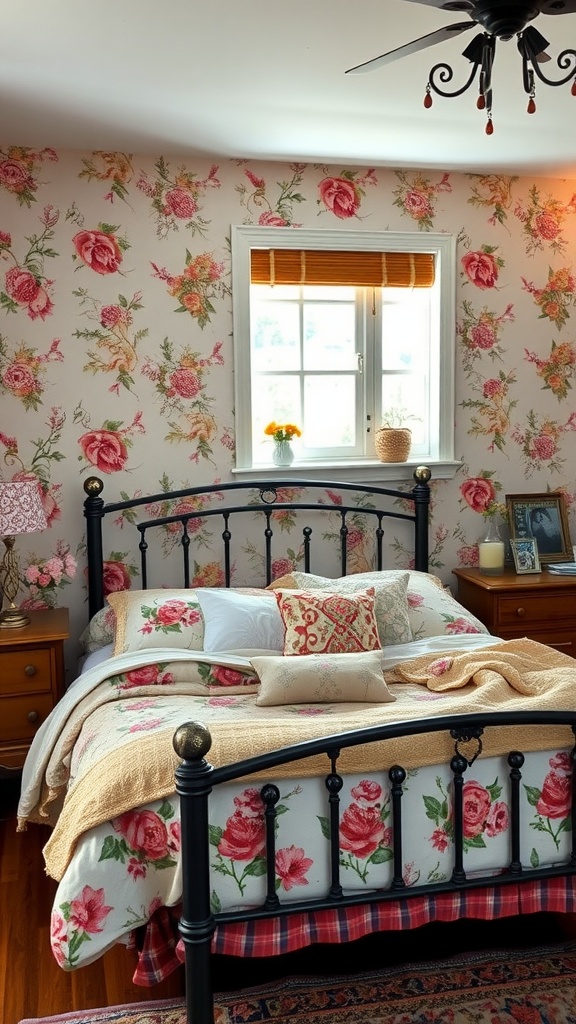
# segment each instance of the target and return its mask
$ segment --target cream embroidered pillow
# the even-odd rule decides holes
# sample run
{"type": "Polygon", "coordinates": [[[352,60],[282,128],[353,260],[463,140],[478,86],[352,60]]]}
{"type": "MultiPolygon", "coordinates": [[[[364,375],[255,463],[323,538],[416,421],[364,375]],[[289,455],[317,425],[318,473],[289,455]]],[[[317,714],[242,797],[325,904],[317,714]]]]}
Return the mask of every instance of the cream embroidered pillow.
{"type": "Polygon", "coordinates": [[[107,601],[116,614],[116,631],[113,655],[155,647],[160,647],[199,650],[203,649],[204,623],[200,607],[194,590],[151,589],[136,591],[121,591],[108,594],[107,601]]]}
{"type": "Polygon", "coordinates": [[[376,651],[351,654],[313,654],[295,658],[276,656],[260,656],[250,659],[253,667],[260,680],[260,688],[255,704],[260,705],[285,705],[305,703],[360,702],[378,703],[395,701],[395,697],[390,692],[383,678],[381,652],[376,651]]]}
{"type": "Polygon", "coordinates": [[[274,591],[285,628],[284,655],[301,655],[325,653],[350,653],[381,649],[374,609],[374,588],[369,588],[349,595],[322,591],[305,591],[283,590],[274,591]]]}
{"type": "Polygon", "coordinates": [[[297,589],[316,590],[320,589],[347,595],[373,586],[375,593],[375,612],[381,647],[411,642],[413,637],[409,616],[407,597],[408,582],[410,575],[409,571],[392,570],[380,572],[369,572],[332,579],[296,571],[270,584],[271,589],[297,589]]]}

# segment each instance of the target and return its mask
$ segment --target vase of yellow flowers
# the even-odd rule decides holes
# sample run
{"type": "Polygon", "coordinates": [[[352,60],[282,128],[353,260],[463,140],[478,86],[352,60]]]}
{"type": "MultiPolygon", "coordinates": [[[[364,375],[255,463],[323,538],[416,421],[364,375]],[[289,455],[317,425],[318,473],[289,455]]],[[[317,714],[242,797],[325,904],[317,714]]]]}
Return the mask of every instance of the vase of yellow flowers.
{"type": "Polygon", "coordinates": [[[271,437],[274,442],[272,457],[274,464],[280,467],[286,467],[291,465],[294,459],[294,453],[291,444],[293,438],[302,436],[299,428],[293,424],[278,424],[273,420],[264,430],[265,435],[271,437]]]}

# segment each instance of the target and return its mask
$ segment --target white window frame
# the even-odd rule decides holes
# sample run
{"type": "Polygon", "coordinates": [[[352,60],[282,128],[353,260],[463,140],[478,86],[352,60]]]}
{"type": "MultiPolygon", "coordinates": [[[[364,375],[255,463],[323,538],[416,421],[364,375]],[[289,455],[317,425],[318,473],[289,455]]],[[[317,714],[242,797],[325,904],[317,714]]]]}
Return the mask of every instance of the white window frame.
{"type": "MultiPolygon", "coordinates": [[[[231,227],[236,463],[233,473],[259,479],[280,475],[277,467],[263,468],[252,465],[250,334],[250,253],[252,248],[272,248],[425,252],[434,254],[439,291],[440,346],[439,395],[431,395],[431,414],[434,409],[437,415],[438,446],[432,457],[425,459],[436,479],[451,479],[461,464],[454,456],[455,379],[455,317],[456,239],[452,235],[436,233],[413,233],[273,228],[241,225],[231,227]]],[[[281,474],[308,480],[324,474],[327,479],[369,482],[411,480],[414,468],[423,459],[413,459],[401,464],[384,464],[376,458],[353,458],[317,460],[295,464],[281,474]]]]}

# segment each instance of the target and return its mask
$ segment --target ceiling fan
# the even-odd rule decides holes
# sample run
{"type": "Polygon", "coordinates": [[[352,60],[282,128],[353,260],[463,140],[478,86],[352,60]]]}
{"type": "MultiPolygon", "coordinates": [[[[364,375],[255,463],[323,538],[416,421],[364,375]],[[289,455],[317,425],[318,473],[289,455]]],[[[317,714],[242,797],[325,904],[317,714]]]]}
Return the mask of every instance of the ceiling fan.
{"type": "Polygon", "coordinates": [[[522,58],[523,88],[529,97],[527,113],[535,113],[535,76],[547,85],[558,86],[565,84],[574,76],[571,92],[576,97],[576,49],[564,49],[556,59],[559,70],[568,72],[559,79],[548,79],[539,66],[551,59],[546,51],[549,43],[530,22],[540,14],[576,14],[576,0],[450,0],[413,0],[441,10],[460,12],[469,16],[469,20],[448,25],[370,60],[349,69],[346,74],[358,74],[371,71],[465,32],[478,25],[484,30],[474,37],[462,54],[473,65],[469,77],[463,86],[451,91],[442,87],[453,80],[454,72],[449,64],[441,62],[431,67],[423,105],[429,109],[432,105],[432,92],[444,97],[458,97],[470,87],[479,71],[479,93],[476,106],[487,111],[486,134],[493,134],[492,109],[492,71],[497,39],[507,41],[516,36],[518,49],[522,58]]]}

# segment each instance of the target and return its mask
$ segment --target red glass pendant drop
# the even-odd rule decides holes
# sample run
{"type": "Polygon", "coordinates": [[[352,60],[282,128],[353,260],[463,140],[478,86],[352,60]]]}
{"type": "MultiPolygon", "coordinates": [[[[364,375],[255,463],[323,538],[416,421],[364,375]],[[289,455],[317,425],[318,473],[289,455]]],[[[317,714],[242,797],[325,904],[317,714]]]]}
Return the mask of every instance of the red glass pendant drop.
{"type": "Polygon", "coordinates": [[[535,113],[536,109],[536,105],[533,97],[530,97],[527,107],[527,111],[530,115],[531,114],[535,113]]]}
{"type": "Polygon", "coordinates": [[[576,96],[576,79],[575,79],[571,87],[571,95],[576,96]]]}
{"type": "Polygon", "coordinates": [[[431,108],[433,104],[433,100],[431,95],[430,86],[431,85],[427,85],[426,90],[426,94],[424,98],[423,104],[426,109],[431,108]]]}
{"type": "Polygon", "coordinates": [[[494,131],[494,128],[493,123],[491,118],[488,119],[485,129],[485,133],[488,135],[492,135],[494,131]]]}
{"type": "Polygon", "coordinates": [[[476,103],[477,109],[481,110],[485,109],[486,105],[486,101],[484,95],[480,94],[477,99],[476,103]]]}

